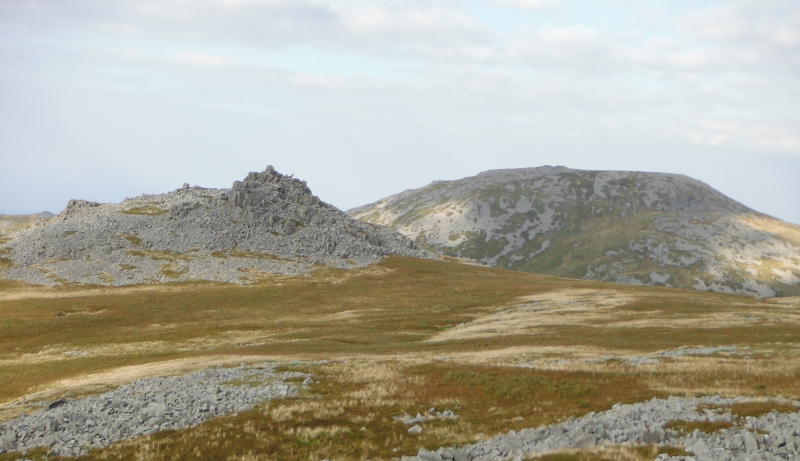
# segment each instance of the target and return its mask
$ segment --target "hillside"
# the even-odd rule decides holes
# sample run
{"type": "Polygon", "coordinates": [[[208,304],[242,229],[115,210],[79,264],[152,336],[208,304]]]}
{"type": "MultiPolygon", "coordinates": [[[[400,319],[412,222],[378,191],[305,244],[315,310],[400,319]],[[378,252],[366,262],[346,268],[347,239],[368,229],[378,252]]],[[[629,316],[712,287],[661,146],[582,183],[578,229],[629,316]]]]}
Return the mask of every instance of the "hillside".
{"type": "Polygon", "coordinates": [[[269,167],[262,173],[251,173],[242,181],[236,181],[231,189],[214,189],[187,186],[165,194],[143,195],[114,205],[73,199],[60,214],[46,222],[18,233],[0,244],[0,274],[6,278],[37,284],[51,285],[72,283],[114,285],[196,280],[248,283],[271,274],[293,275],[307,273],[319,265],[347,268],[373,264],[387,255],[429,256],[427,252],[414,249],[413,242],[390,230],[354,220],[338,209],[321,201],[311,193],[305,182],[283,175],[269,167]]]}
{"type": "Polygon", "coordinates": [[[448,255],[474,259],[486,265],[537,273],[630,284],[656,285],[745,294],[761,297],[800,295],[800,228],[757,212],[729,198],[701,182],[682,175],[615,171],[588,171],[546,166],[535,168],[486,171],[475,176],[453,181],[438,181],[420,189],[410,190],[349,211],[350,215],[365,222],[387,226],[415,240],[420,247],[448,255]]]}
{"type": "Polygon", "coordinates": [[[20,215],[8,215],[0,214],[0,243],[4,243],[10,240],[14,235],[44,222],[56,216],[49,212],[45,211],[36,214],[20,215]]]}

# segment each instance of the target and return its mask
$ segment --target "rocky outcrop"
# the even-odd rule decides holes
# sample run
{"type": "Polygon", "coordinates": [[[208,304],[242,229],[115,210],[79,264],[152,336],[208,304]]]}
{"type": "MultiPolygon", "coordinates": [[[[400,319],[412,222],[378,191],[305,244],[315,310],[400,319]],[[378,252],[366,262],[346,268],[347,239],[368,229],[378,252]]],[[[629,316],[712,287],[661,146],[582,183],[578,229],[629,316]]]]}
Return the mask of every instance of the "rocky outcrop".
{"type": "Polygon", "coordinates": [[[724,408],[745,399],[724,399],[717,396],[658,399],[627,405],[617,404],[610,410],[598,413],[591,412],[580,418],[549,426],[515,431],[462,447],[440,448],[432,452],[421,447],[416,456],[403,456],[402,461],[477,461],[525,459],[532,454],[549,452],[561,449],[589,449],[611,445],[656,445],[660,447],[684,447],[692,456],[671,456],[664,454],[658,456],[658,460],[673,460],[724,461],[744,459],[795,460],[800,452],[800,412],[788,413],[771,412],[761,417],[739,418],[724,408]],[[686,433],[679,430],[682,422],[688,423],[707,422],[719,425],[720,431],[708,433],[697,430],[686,433]],[[717,412],[707,407],[717,407],[717,412]]]}
{"type": "Polygon", "coordinates": [[[305,182],[279,173],[270,166],[263,172],[250,174],[242,181],[236,181],[231,189],[214,189],[185,186],[172,192],[158,195],[144,195],[115,204],[104,204],[82,200],[71,200],[65,210],[44,224],[21,233],[0,247],[0,256],[7,260],[3,277],[32,283],[49,285],[69,283],[116,285],[196,280],[249,283],[269,274],[295,275],[309,272],[319,265],[348,268],[371,264],[389,255],[433,257],[432,253],[417,249],[410,239],[382,227],[357,221],[313,195],[305,182]]]}
{"type": "Polygon", "coordinates": [[[45,447],[51,456],[71,456],[84,455],[91,449],[104,447],[116,442],[169,429],[178,430],[194,426],[215,417],[233,412],[246,411],[263,402],[275,398],[289,398],[297,395],[298,386],[286,380],[309,377],[305,374],[294,372],[275,372],[276,364],[265,363],[257,366],[242,366],[238,368],[214,368],[182,376],[143,379],[99,395],[81,399],[62,399],[52,402],[44,402],[42,411],[22,416],[0,425],[0,452],[24,452],[36,448],[45,447]]]}
{"type": "Polygon", "coordinates": [[[448,255],[473,259],[487,265],[532,272],[621,283],[669,286],[745,294],[762,297],[800,295],[800,227],[763,215],[729,198],[701,182],[682,175],[616,171],[588,171],[546,166],[537,168],[489,171],[456,181],[438,181],[419,189],[409,190],[348,212],[362,221],[388,226],[415,240],[419,246],[448,255]]]}

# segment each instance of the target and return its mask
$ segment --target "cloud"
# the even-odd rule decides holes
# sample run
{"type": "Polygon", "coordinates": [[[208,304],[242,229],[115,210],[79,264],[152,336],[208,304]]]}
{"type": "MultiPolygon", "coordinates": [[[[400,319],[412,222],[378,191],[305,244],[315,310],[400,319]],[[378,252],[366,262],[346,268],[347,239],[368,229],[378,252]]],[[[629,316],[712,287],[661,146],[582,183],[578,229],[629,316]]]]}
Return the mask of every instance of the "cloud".
{"type": "Polygon", "coordinates": [[[513,8],[521,10],[538,11],[551,9],[561,5],[561,0],[487,0],[490,4],[503,7],[513,8]]]}
{"type": "Polygon", "coordinates": [[[187,64],[196,66],[213,67],[224,67],[239,64],[239,62],[233,59],[228,58],[224,56],[210,54],[185,52],[176,56],[176,61],[181,64],[187,64]]]}
{"type": "Polygon", "coordinates": [[[0,23],[35,26],[53,26],[87,28],[103,31],[115,31],[137,36],[213,42],[226,41],[267,49],[310,44],[321,47],[345,49],[373,53],[398,53],[414,44],[424,43],[444,46],[468,43],[481,43],[492,39],[494,34],[490,27],[454,8],[447,2],[398,2],[390,0],[354,0],[350,1],[316,0],[154,0],[99,2],[91,0],[32,1],[0,0],[0,23]]]}
{"type": "Polygon", "coordinates": [[[700,38],[716,48],[728,51],[732,57],[743,56],[747,59],[737,59],[744,66],[769,67],[771,71],[788,70],[792,72],[800,72],[800,11],[796,0],[735,0],[726,4],[714,6],[691,14],[685,20],[683,29],[686,34],[700,38]]]}
{"type": "Polygon", "coordinates": [[[738,147],[736,148],[747,147],[766,150],[775,150],[800,154],[800,135],[796,127],[778,124],[749,123],[732,121],[708,119],[695,121],[694,126],[688,133],[689,138],[693,143],[715,147],[738,147]]]}

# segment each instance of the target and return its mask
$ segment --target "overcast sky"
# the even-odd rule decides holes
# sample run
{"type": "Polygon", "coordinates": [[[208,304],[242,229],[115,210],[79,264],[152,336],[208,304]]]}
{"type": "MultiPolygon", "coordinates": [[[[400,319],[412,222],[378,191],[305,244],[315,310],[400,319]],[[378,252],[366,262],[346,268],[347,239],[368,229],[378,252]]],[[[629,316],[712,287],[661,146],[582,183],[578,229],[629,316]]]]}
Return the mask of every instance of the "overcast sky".
{"type": "Polygon", "coordinates": [[[107,202],[143,194],[171,191],[184,183],[223,188],[250,172],[273,164],[278,171],[304,179],[322,199],[345,210],[438,179],[456,179],[490,169],[558,165],[584,169],[640,170],[682,173],[701,180],[749,206],[785,220],[800,224],[800,1],[789,0],[0,0],[0,213],[60,212],[71,197],[107,202]]]}

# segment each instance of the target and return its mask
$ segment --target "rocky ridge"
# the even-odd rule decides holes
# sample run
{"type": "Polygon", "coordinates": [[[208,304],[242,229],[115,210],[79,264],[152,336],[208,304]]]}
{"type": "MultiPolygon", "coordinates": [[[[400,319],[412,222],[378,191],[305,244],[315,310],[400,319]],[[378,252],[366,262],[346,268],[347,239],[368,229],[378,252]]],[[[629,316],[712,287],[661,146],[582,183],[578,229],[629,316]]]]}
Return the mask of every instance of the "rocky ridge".
{"type": "Polygon", "coordinates": [[[771,412],[758,418],[749,416],[740,420],[724,407],[744,400],[715,397],[673,397],[626,405],[616,403],[611,410],[599,413],[591,412],[580,418],[548,426],[514,431],[462,447],[444,447],[431,451],[421,448],[416,456],[403,456],[401,461],[474,461],[521,460],[532,454],[571,448],[585,449],[606,445],[646,445],[655,444],[662,447],[684,447],[692,456],[670,456],[662,453],[657,459],[667,461],[791,460],[796,459],[800,450],[800,412],[790,413],[771,412]],[[695,430],[687,434],[667,424],[671,421],[730,423],[730,427],[711,433],[695,430]]]}
{"type": "Polygon", "coordinates": [[[349,211],[350,215],[365,222],[387,226],[415,240],[419,246],[448,255],[473,259],[487,265],[531,272],[620,283],[683,287],[764,297],[800,295],[800,227],[759,213],[729,198],[701,182],[682,175],[617,171],[592,171],[546,166],[535,168],[486,171],[475,176],[453,181],[438,181],[419,189],[410,190],[349,211]]]}
{"type": "Polygon", "coordinates": [[[433,257],[431,253],[417,249],[410,239],[382,227],[357,221],[312,194],[305,182],[279,173],[270,166],[261,173],[252,172],[242,181],[235,181],[231,189],[213,189],[187,185],[170,193],[129,198],[118,204],[104,204],[82,200],[71,200],[65,210],[50,220],[20,233],[0,247],[0,256],[6,263],[0,270],[5,278],[46,285],[73,283],[112,285],[198,280],[243,283],[253,282],[268,274],[296,275],[309,272],[317,265],[347,268],[369,265],[389,255],[433,257]]]}

